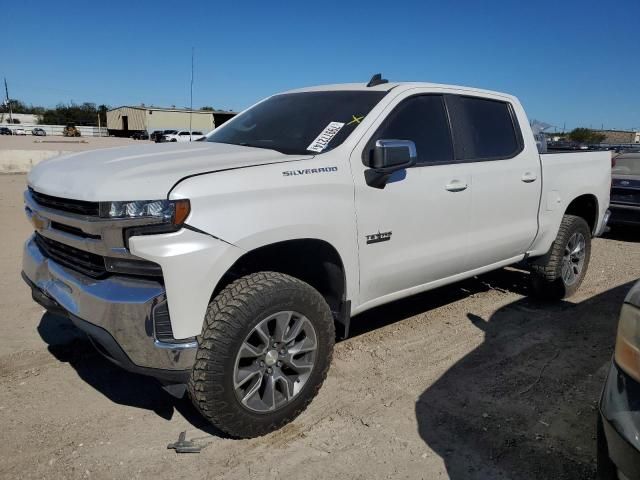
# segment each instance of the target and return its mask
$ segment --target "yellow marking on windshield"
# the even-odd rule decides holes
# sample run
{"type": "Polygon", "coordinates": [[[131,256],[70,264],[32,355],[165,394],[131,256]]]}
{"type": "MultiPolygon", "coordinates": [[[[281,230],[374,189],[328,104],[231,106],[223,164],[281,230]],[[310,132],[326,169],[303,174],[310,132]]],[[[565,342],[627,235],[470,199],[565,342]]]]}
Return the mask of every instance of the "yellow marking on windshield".
{"type": "Polygon", "coordinates": [[[347,124],[348,125],[355,124],[353,123],[358,123],[358,125],[365,116],[363,115],[360,116],[352,115],[352,121],[347,124]]]}

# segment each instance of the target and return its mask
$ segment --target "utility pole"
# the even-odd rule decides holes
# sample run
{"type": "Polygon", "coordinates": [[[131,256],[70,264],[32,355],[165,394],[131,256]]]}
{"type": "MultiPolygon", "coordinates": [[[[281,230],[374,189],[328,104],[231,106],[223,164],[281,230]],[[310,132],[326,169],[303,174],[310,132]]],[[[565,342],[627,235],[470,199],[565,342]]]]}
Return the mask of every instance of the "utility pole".
{"type": "Polygon", "coordinates": [[[190,143],[192,140],[192,124],[193,102],[193,94],[194,72],[194,47],[192,47],[191,64],[191,71],[190,94],[190,108],[189,123],[190,143]]]}
{"type": "Polygon", "coordinates": [[[10,99],[9,98],[7,82],[6,78],[5,76],[4,80],[6,99],[6,103],[9,109],[9,115],[10,123],[13,124],[12,112],[12,108],[10,99]]]}

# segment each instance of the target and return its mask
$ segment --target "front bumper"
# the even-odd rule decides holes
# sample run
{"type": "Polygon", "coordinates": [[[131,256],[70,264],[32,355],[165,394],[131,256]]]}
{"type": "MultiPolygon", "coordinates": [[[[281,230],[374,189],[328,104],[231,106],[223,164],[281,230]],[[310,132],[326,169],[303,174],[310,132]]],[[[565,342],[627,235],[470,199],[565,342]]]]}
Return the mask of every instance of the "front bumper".
{"type": "Polygon", "coordinates": [[[195,359],[197,344],[194,340],[176,344],[158,342],[154,337],[152,311],[156,305],[166,300],[165,287],[157,281],[113,275],[101,280],[94,279],[60,265],[44,256],[32,237],[25,244],[23,256],[23,277],[32,289],[33,298],[48,310],[68,316],[74,324],[87,333],[100,352],[125,369],[173,382],[181,383],[187,380],[195,359]]]}
{"type": "Polygon", "coordinates": [[[594,234],[594,237],[599,237],[603,235],[607,230],[608,232],[608,227],[607,227],[611,216],[611,212],[608,208],[604,214],[603,218],[599,226],[594,234]]]}
{"type": "Polygon", "coordinates": [[[602,394],[599,407],[600,420],[602,427],[599,431],[598,445],[599,469],[601,468],[600,458],[610,459],[614,466],[614,471],[620,479],[633,479],[640,478],[640,384],[625,373],[612,361],[602,394]]]}
{"type": "Polygon", "coordinates": [[[629,225],[640,226],[640,205],[610,204],[611,215],[610,224],[621,225],[629,225]]]}

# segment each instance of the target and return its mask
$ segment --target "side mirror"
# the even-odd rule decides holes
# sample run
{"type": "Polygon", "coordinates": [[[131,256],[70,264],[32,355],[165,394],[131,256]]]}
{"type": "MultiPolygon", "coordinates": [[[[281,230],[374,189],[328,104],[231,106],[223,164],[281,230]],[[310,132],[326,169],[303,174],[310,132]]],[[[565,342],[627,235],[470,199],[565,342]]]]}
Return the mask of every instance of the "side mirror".
{"type": "Polygon", "coordinates": [[[408,168],[416,164],[417,158],[417,153],[415,143],[409,140],[381,139],[376,141],[375,146],[371,153],[369,164],[370,169],[365,172],[365,178],[368,185],[375,188],[384,188],[390,177],[394,172],[408,168]]]}

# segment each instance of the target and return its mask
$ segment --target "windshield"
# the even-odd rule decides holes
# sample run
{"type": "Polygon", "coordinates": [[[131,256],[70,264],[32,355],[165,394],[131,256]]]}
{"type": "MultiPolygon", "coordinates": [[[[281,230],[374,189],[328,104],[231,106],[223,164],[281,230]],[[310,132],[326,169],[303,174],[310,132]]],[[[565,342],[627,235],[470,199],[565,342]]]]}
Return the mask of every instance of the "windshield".
{"type": "Polygon", "coordinates": [[[635,154],[625,154],[615,157],[615,165],[612,169],[612,173],[616,175],[640,175],[640,152],[635,154]]]}
{"type": "Polygon", "coordinates": [[[386,93],[378,91],[317,91],[276,95],[260,103],[229,121],[222,128],[215,130],[207,137],[207,141],[270,149],[287,154],[309,154],[326,152],[340,145],[350,134],[386,93]]]}

